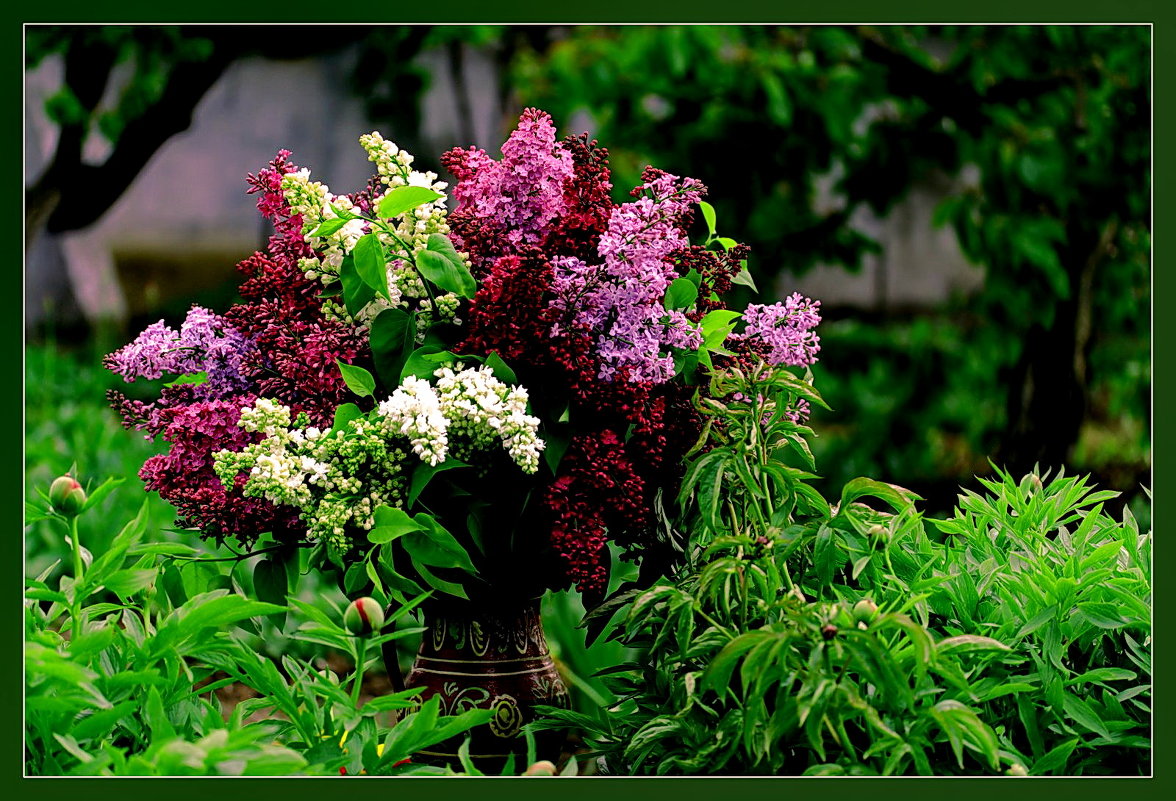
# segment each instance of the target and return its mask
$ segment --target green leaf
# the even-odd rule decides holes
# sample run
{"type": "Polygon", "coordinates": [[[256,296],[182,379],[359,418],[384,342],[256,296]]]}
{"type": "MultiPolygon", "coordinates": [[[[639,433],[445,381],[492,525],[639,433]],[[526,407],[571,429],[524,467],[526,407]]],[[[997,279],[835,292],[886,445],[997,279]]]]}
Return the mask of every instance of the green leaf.
{"type": "Polygon", "coordinates": [[[668,288],[663,303],[664,307],[668,310],[686,309],[693,305],[698,295],[698,287],[692,282],[684,278],[676,278],[668,288]]]}
{"type": "Polygon", "coordinates": [[[953,652],[958,653],[978,651],[1012,651],[1010,647],[992,638],[976,635],[959,635],[942,639],[936,645],[936,650],[941,653],[953,652]]]}
{"type": "Polygon", "coordinates": [[[739,243],[735,240],[727,237],[718,237],[717,240],[724,248],[725,250],[729,250],[737,245],[739,243]]]}
{"type": "Polygon", "coordinates": [[[442,289],[459,295],[466,298],[473,298],[476,292],[476,282],[464,264],[456,264],[442,254],[426,248],[415,255],[417,269],[423,277],[442,289]]]}
{"type": "Polygon", "coordinates": [[[460,584],[447,581],[441,579],[429,571],[425,566],[415,559],[411,559],[413,565],[424,581],[430,586],[440,591],[468,601],[468,595],[460,584]]]}
{"type": "Polygon", "coordinates": [[[423,462],[419,463],[413,471],[408,496],[408,502],[409,506],[415,503],[420,494],[436,474],[449,470],[469,466],[468,464],[456,459],[450,458],[436,466],[423,462]]]}
{"type": "Polygon", "coordinates": [[[206,382],[208,377],[206,372],[202,371],[194,373],[181,375],[174,380],[164,385],[167,389],[182,385],[200,385],[206,382]]]}
{"type": "Polygon", "coordinates": [[[720,346],[734,327],[735,323],[741,315],[737,312],[723,309],[716,309],[706,314],[701,320],[699,325],[704,338],[704,347],[711,349],[720,346]]]}
{"type": "Polygon", "coordinates": [[[1083,683],[1131,680],[1137,676],[1136,672],[1122,668],[1105,667],[1089,670],[1065,682],[1066,686],[1083,683]]]}
{"type": "Polygon", "coordinates": [[[415,316],[400,308],[384,309],[373,321],[370,330],[370,342],[374,364],[377,373],[386,386],[398,386],[404,362],[413,347],[416,333],[415,316]]]}
{"type": "Polygon", "coordinates": [[[357,270],[353,254],[348,254],[344,257],[340,270],[340,281],[342,285],[345,305],[348,312],[354,317],[358,316],[363,309],[375,296],[375,290],[362,279],[357,270]]]}
{"type": "Polygon", "coordinates": [[[285,604],[288,592],[286,569],[281,560],[276,560],[272,556],[258,560],[254,569],[253,576],[254,590],[257,597],[262,601],[279,605],[285,604]]]}
{"type": "Polygon", "coordinates": [[[433,379],[434,374],[442,363],[457,361],[457,356],[450,351],[442,349],[433,345],[425,345],[413,351],[407,359],[401,371],[400,379],[397,384],[403,383],[404,379],[411,376],[427,380],[433,379]]]}
{"type": "Polygon", "coordinates": [[[315,229],[310,232],[310,236],[321,237],[327,237],[337,232],[349,222],[349,219],[336,218],[333,218],[322,221],[315,229]]]}
{"type": "Polygon", "coordinates": [[[1121,612],[1121,608],[1113,604],[1098,602],[1078,602],[1077,606],[1079,611],[1095,626],[1106,629],[1115,629],[1120,628],[1130,622],[1121,612]]]}
{"type": "Polygon", "coordinates": [[[338,406],[335,412],[331,432],[345,430],[349,423],[364,416],[363,413],[357,405],[352,403],[345,403],[338,406]]]}
{"type": "Polygon", "coordinates": [[[1044,775],[1063,770],[1067,763],[1070,755],[1080,742],[1080,738],[1073,738],[1052,749],[1035,762],[1029,769],[1029,775],[1044,775]]]}
{"type": "Polygon", "coordinates": [[[494,376],[504,383],[510,385],[516,385],[518,381],[515,371],[506,364],[497,351],[492,351],[485,359],[484,363],[491,368],[494,376]]]}
{"type": "Polygon", "coordinates": [[[704,201],[700,201],[699,206],[708,228],[708,235],[713,236],[716,230],[716,216],[715,211],[712,205],[704,201]]]}
{"type": "Polygon", "coordinates": [[[743,262],[743,266],[739,273],[737,273],[735,277],[731,279],[733,284],[737,284],[746,286],[758,293],[758,289],[750,272],[746,266],[746,262],[743,262]]]}
{"type": "Polygon", "coordinates": [[[110,708],[97,711],[82,720],[71,729],[70,733],[76,740],[99,739],[106,739],[118,722],[126,718],[132,718],[142,702],[138,698],[118,703],[110,708]]]}
{"type": "Polygon", "coordinates": [[[174,736],[175,730],[167,716],[158,687],[152,686],[147,690],[147,699],[144,708],[144,717],[154,741],[162,741],[174,736]]]}
{"type": "Polygon", "coordinates": [[[414,520],[428,529],[412,532],[401,541],[415,563],[420,563],[439,568],[458,568],[472,574],[477,572],[467,552],[452,534],[438,524],[431,516],[422,513],[415,516],[414,520]]]}
{"type": "Polygon", "coordinates": [[[391,219],[397,217],[414,208],[442,197],[440,193],[424,187],[414,186],[399,186],[391,189],[383,196],[377,205],[377,213],[381,219],[391,219]]]}
{"type": "Polygon", "coordinates": [[[340,369],[344,382],[353,393],[361,397],[373,396],[376,382],[370,372],[363,368],[355,365],[346,364],[336,359],[336,363],[340,369]]]}
{"type": "Polygon", "coordinates": [[[154,582],[158,572],[154,567],[145,569],[124,569],[116,571],[106,578],[104,584],[107,589],[124,599],[148,587],[154,582]]]}
{"type": "Polygon", "coordinates": [[[374,512],[375,524],[368,534],[368,540],[374,544],[385,544],[412,532],[425,531],[427,527],[411,517],[401,509],[384,506],[378,506],[374,512]]]}
{"type": "Polygon", "coordinates": [[[382,297],[390,300],[387,275],[386,256],[383,246],[376,235],[369,233],[360,238],[352,250],[356,271],[361,280],[377,294],[382,297]]]}
{"type": "Polygon", "coordinates": [[[543,438],[546,443],[543,453],[544,460],[552,474],[556,474],[560,463],[571,442],[571,436],[566,431],[564,426],[550,426],[544,423],[543,430],[543,438]]]}
{"type": "Polygon", "coordinates": [[[1109,739],[1111,735],[1106,725],[1087,702],[1070,693],[1064,693],[1063,700],[1063,707],[1067,715],[1081,726],[1101,736],[1109,739]]]}

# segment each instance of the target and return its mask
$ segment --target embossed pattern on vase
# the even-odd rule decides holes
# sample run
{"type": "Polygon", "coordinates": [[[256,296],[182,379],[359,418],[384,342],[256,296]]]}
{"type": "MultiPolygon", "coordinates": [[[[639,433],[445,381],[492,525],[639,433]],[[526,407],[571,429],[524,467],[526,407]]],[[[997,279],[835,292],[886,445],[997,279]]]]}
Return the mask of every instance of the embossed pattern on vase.
{"type": "MultiPolygon", "coordinates": [[[[555,666],[543,633],[537,602],[511,610],[446,609],[425,611],[428,628],[406,683],[407,687],[424,687],[423,699],[439,695],[441,715],[457,715],[472,709],[492,709],[495,714],[489,723],[472,730],[469,754],[472,760],[481,770],[496,771],[512,753],[516,755],[516,766],[521,770],[526,747],[520,728],[534,718],[534,705],[568,706],[568,694],[555,666]]],[[[458,766],[457,750],[462,740],[456,738],[418,753],[421,760],[458,766]]],[[[538,759],[558,759],[562,736],[553,732],[536,733],[538,759]]]]}

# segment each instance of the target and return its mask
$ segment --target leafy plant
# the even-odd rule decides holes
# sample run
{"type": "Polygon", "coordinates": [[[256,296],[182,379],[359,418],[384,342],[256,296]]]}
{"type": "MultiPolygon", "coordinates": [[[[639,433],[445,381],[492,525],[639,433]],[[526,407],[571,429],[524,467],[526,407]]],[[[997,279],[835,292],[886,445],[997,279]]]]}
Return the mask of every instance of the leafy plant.
{"type": "MultiPolygon", "coordinates": [[[[371,647],[421,631],[406,627],[368,639],[352,636],[316,605],[292,601],[304,620],[292,636],[348,654],[357,667],[348,693],[335,673],[316,669],[308,662],[285,655],[278,666],[245,642],[262,617],[288,612],[287,607],[249,598],[225,588],[192,587],[202,574],[190,577],[187,585],[172,572],[170,559],[195,552],[189,546],[164,542],[144,542],[149,520],[145,507],[89,565],[53,585],[47,581],[57,564],[27,582],[25,606],[25,652],[26,772],[31,775],[260,775],[361,773],[434,773],[447,771],[406,762],[414,751],[449,738],[488,721],[489,710],[440,717],[436,700],[420,704],[414,691],[389,694],[358,706],[359,687],[371,647]],[[214,691],[237,682],[263,696],[242,701],[226,716],[214,691]],[[378,720],[380,714],[401,710],[406,713],[391,728],[378,720]]],[[[419,598],[396,613],[398,619],[420,602],[419,598]]]]}
{"type": "Polygon", "coordinates": [[[811,386],[791,376],[731,370],[700,409],[708,414],[708,436],[687,472],[680,499],[692,533],[687,564],[673,579],[617,597],[588,616],[605,619],[624,608],[614,636],[641,656],[602,675],[619,702],[596,716],[549,708],[547,725],[580,727],[612,771],[633,773],[876,774],[993,773],[1066,775],[1146,772],[1150,715],[1150,535],[1141,536],[1129,512],[1120,525],[1101,512],[1112,492],[1093,492],[1085,480],[1060,476],[1046,483],[1034,473],[1018,483],[999,470],[1000,482],[984,481],[988,496],[967,492],[953,517],[927,525],[915,506],[916,497],[900,488],[863,478],[847,482],[837,503],[830,506],[805,484],[813,476],[788,461],[814,466],[802,440],[808,431],[778,412],[800,397],[821,403],[811,386]]]}

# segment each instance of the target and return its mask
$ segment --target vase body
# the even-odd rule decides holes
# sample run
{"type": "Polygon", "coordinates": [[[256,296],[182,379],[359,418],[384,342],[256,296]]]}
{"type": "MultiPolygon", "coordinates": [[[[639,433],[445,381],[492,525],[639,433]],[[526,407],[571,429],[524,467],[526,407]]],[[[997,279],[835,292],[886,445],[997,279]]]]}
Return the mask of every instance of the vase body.
{"type": "MultiPolygon", "coordinates": [[[[535,718],[535,705],[568,706],[568,691],[557,671],[544,637],[537,599],[501,607],[479,604],[425,607],[425,630],[417,656],[405,682],[407,688],[423,687],[422,700],[440,696],[440,715],[456,715],[471,709],[493,709],[496,716],[487,724],[471,729],[469,753],[474,765],[485,773],[498,774],[512,753],[517,773],[525,769],[526,741],[521,727],[535,718]]],[[[464,739],[464,735],[414,754],[414,761],[460,767],[457,751],[464,739]]],[[[536,758],[557,761],[564,739],[562,732],[536,731],[536,758]]]]}

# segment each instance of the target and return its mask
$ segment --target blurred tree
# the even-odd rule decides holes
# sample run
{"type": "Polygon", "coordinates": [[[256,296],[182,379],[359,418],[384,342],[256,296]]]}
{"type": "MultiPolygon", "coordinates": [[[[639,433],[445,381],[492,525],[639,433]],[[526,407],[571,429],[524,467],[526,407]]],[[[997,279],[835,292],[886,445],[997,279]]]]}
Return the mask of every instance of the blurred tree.
{"type": "MultiPolygon", "coordinates": [[[[63,84],[46,102],[47,115],[59,128],[55,149],[46,168],[26,190],[26,252],[41,230],[58,233],[87,227],[97,221],[120,197],[158,149],[172,136],[189,128],[198,102],[234,61],[245,58],[304,59],[368,40],[374,30],[368,26],[291,26],[268,28],[249,26],[30,26],[26,32],[26,69],[33,69],[53,55],[63,60],[63,84]],[[84,156],[86,141],[98,134],[110,144],[109,155],[99,164],[89,163],[84,156]]],[[[403,108],[415,110],[424,83],[410,65],[429,29],[410,26],[383,28],[373,48],[391,57],[397,75],[413,74],[418,79],[400,88],[403,108]]]]}
{"type": "MultiPolygon", "coordinates": [[[[1066,462],[1085,418],[1094,343],[1132,342],[1132,358],[1147,363],[1149,256],[1149,32],[1145,26],[810,27],[684,26],[551,29],[547,43],[521,51],[514,61],[514,83],[527,104],[541,105],[563,121],[586,111],[597,124],[596,135],[610,147],[618,187],[632,186],[645,162],[679,173],[705,175],[724,234],[754,244],[753,269],[761,286],[770,286],[781,265],[800,272],[817,263],[840,263],[853,270],[878,243],[847,225],[853,211],[863,204],[882,215],[931,173],[957,175],[967,164],[979,168],[979,186],[962,189],[944,203],[937,220],[955,225],[964,253],[987,270],[984,289],[973,308],[989,323],[978,328],[968,353],[987,359],[988,382],[1002,384],[1006,410],[995,456],[1016,471],[1066,462]],[[819,188],[832,179],[836,202],[818,205],[819,188]]],[[[1132,384],[1145,396],[1147,375],[1132,384]]]]}

